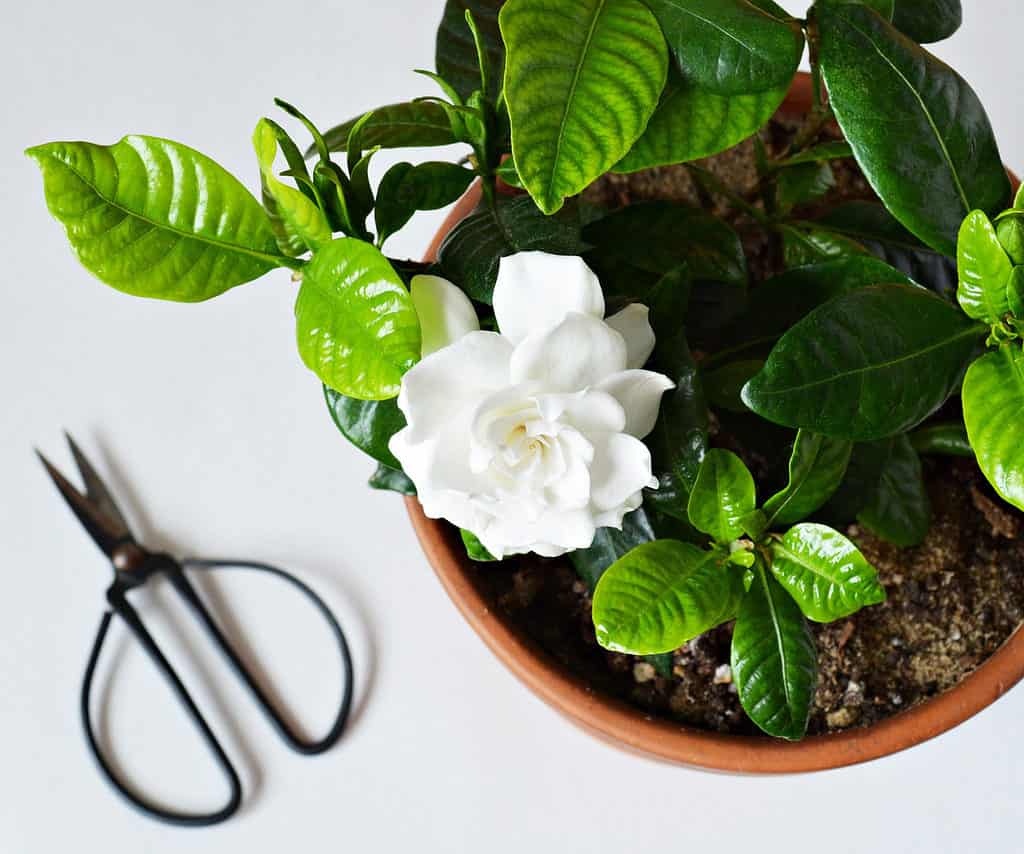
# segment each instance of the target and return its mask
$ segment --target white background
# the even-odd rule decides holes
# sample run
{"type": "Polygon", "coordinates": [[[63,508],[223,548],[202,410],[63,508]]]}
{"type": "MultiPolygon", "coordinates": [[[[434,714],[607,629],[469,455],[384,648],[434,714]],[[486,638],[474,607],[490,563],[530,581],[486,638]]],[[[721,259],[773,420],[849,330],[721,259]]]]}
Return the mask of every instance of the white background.
{"type": "MultiPolygon", "coordinates": [[[[378,105],[431,91],[410,69],[431,66],[440,0],[218,2],[211,0],[3,3],[0,58],[3,132],[0,136],[0,232],[5,258],[0,323],[3,411],[0,426],[0,853],[19,854],[103,850],[118,852],[444,851],[451,852],[586,851],[1012,851],[1019,836],[1024,690],[1019,689],[957,730],[913,751],[854,769],[786,779],[732,778],[661,765],[622,754],[583,735],[530,695],[493,659],[454,610],[425,563],[398,498],[363,486],[372,465],[337,434],[322,405],[318,382],[301,367],[293,342],[293,286],[284,270],[203,305],[180,305],[129,298],[103,286],[77,266],[43,204],[39,175],[21,149],[54,138],[111,142],[131,131],[168,136],[199,148],[255,187],[250,131],[279,94],[326,126],[378,105]],[[356,647],[360,696],[350,732],[338,747],[319,759],[298,758],[279,742],[219,660],[208,653],[166,591],[154,593],[172,612],[146,609],[245,776],[247,802],[237,819],[210,830],[169,829],[129,812],[103,785],[84,748],[76,710],[80,673],[98,620],[109,569],[53,489],[30,451],[34,445],[68,468],[60,428],[70,428],[110,477],[144,541],[184,553],[245,556],[283,564],[310,580],[340,613],[356,647]]],[[[102,678],[102,728],[130,772],[173,805],[212,806],[223,786],[159,679],[119,630],[112,634],[102,678]]],[[[311,726],[326,719],[339,687],[325,633],[284,590],[235,578],[220,585],[284,692],[311,726]]],[[[1013,1],[967,3],[968,22],[939,52],[970,80],[987,104],[1008,164],[1024,167],[1018,39],[1024,15],[1013,1]]],[[[417,257],[441,219],[423,214],[390,247],[417,257]]]]}

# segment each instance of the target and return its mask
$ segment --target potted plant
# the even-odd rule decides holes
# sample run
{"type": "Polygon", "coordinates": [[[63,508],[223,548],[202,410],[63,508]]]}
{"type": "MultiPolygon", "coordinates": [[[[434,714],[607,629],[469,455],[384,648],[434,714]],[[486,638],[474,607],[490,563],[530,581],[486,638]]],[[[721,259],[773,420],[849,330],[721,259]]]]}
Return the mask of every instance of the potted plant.
{"type": "MultiPolygon", "coordinates": [[[[956,688],[959,712],[939,712],[947,695],[896,715],[957,681],[1013,634],[1019,620],[1020,558],[1007,539],[1024,507],[1024,452],[1013,427],[1024,408],[1024,197],[1015,198],[982,104],[964,80],[921,46],[957,30],[961,4],[947,0],[817,0],[801,19],[764,0],[447,0],[437,37],[437,72],[423,72],[442,94],[377,108],[324,132],[293,105],[275,102],[312,137],[306,154],[278,122],[261,118],[253,135],[262,203],[213,161],[177,142],[133,135],[109,146],[61,141],[28,149],[42,170],[47,202],[84,265],[107,284],[131,294],[184,301],[205,300],[281,266],[294,272],[298,353],[324,386],[329,411],[343,434],[379,464],[370,485],[403,493],[435,569],[483,638],[541,695],[594,731],[673,759],[739,770],[787,770],[845,764],[918,742],[978,709],[1022,675],[1024,653],[1011,642],[956,688]],[[983,522],[986,590],[992,601],[1019,604],[982,616],[968,581],[935,594],[984,626],[984,640],[904,700],[893,682],[885,699],[871,655],[851,665],[844,646],[878,651],[875,614],[904,619],[915,595],[903,576],[935,568],[939,533],[970,539],[983,522]],[[389,258],[385,242],[417,213],[463,198],[425,262],[389,258]],[[460,162],[398,163],[373,187],[368,168],[377,150],[453,144],[469,146],[460,162]],[[557,638],[582,617],[588,669],[577,667],[557,638]],[[686,704],[696,685],[725,709],[718,718],[686,704]],[[609,686],[647,709],[601,694],[609,686]],[[812,74],[796,74],[806,47],[812,74]]],[[[910,660],[893,638],[888,663],[910,660]]]]}

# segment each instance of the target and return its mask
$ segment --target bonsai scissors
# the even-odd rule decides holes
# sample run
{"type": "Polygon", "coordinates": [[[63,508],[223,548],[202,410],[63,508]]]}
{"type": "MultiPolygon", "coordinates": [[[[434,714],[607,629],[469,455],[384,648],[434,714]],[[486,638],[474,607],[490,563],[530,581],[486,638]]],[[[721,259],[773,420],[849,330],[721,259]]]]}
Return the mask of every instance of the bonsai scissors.
{"type": "Polygon", "coordinates": [[[129,601],[127,594],[157,576],[165,577],[197,619],[204,632],[220,650],[286,744],[299,753],[309,755],[322,753],[335,744],[344,729],[352,699],[352,664],[346,638],[338,622],[321,598],[298,578],[276,567],[248,561],[186,559],[179,561],[167,554],[149,551],[137,542],[103,482],[71,437],[66,436],[86,489],[83,496],[42,454],[38,454],[53,481],[89,534],[112,563],[115,578],[106,591],[106,606],[86,666],[80,694],[80,714],[88,746],[105,778],[130,804],[149,817],[177,825],[204,826],[222,822],[234,814],[241,804],[242,790],[238,774],[192,697],[129,601]],[[166,809],[145,798],[120,778],[101,749],[92,724],[90,706],[92,684],[102,645],[115,615],[122,620],[170,686],[229,782],[230,795],[224,807],[208,813],[185,813],[166,809]],[[339,710],[327,734],[317,741],[307,741],[294,732],[218,626],[187,577],[184,570],[209,571],[223,568],[237,568],[268,573],[292,585],[313,604],[330,626],[339,649],[343,670],[343,689],[339,710]]]}

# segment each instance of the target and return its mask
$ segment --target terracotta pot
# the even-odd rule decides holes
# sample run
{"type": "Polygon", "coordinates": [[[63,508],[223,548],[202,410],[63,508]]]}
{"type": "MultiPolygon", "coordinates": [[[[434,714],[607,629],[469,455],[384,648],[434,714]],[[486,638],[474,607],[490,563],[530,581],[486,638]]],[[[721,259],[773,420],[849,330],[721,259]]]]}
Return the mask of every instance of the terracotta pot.
{"type": "MultiPolygon", "coordinates": [[[[889,755],[923,742],[951,729],[992,703],[1024,676],[1024,631],[1018,629],[985,663],[949,691],[872,726],[831,734],[812,736],[795,743],[758,736],[732,736],[700,730],[653,717],[619,699],[595,693],[586,681],[572,674],[493,608],[479,579],[488,567],[469,560],[457,531],[446,523],[426,518],[416,498],[406,498],[407,509],[426,556],[456,607],[496,656],[536,695],[588,732],[620,747],[681,764],[723,771],[760,774],[804,772],[842,767],[889,755]]],[[[426,258],[433,259],[443,237],[478,204],[479,188],[475,186],[454,208],[427,251],[426,258]]],[[[803,115],[811,106],[810,78],[805,74],[799,76],[779,111],[803,115]]]]}

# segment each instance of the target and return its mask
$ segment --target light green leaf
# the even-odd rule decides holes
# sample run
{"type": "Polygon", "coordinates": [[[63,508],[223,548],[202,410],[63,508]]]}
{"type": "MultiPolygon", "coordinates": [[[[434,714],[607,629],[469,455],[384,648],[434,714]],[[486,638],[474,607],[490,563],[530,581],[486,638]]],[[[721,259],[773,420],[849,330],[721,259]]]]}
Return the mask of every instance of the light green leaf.
{"type": "Polygon", "coordinates": [[[653,113],[665,83],[668,64],[667,48],[657,21],[641,0],[509,0],[500,11],[500,25],[506,48],[505,91],[512,131],[512,151],[523,183],[545,214],[559,210],[565,198],[574,195],[617,163],[640,136],[653,113]]]}
{"type": "Polygon", "coordinates": [[[274,225],[279,247],[289,254],[300,254],[308,249],[314,250],[332,239],[331,229],[322,211],[302,192],[281,182],[274,173],[273,166],[278,148],[278,133],[285,133],[276,124],[267,119],[260,119],[253,134],[253,143],[260,171],[265,206],[274,225]]]}
{"type": "Polygon", "coordinates": [[[1024,266],[1018,265],[1013,268],[1007,283],[1006,291],[1008,307],[1015,318],[1020,319],[1024,319],[1024,266]]]}
{"type": "Polygon", "coordinates": [[[355,446],[388,467],[401,470],[401,464],[390,451],[388,444],[392,436],[406,425],[406,419],[398,408],[396,399],[378,400],[361,400],[349,397],[325,386],[324,390],[326,402],[333,421],[343,435],[355,446]]]}
{"type": "Polygon", "coordinates": [[[753,569],[753,581],[741,604],[733,634],[731,653],[731,668],[742,706],[752,721],[767,734],[791,740],[799,740],[805,733],[817,682],[817,655],[813,638],[799,607],[780,585],[759,565],[753,569]]]}
{"type": "Polygon", "coordinates": [[[878,580],[876,571],[851,541],[826,525],[803,523],[793,527],[780,539],[771,543],[771,570],[774,576],[796,602],[807,617],[817,622],[830,622],[850,615],[867,605],[877,604],[885,600],[886,594],[878,580]]]}
{"type": "Polygon", "coordinates": [[[899,546],[908,547],[917,545],[923,541],[929,530],[932,514],[930,501],[923,479],[921,462],[907,435],[900,435],[886,441],[887,447],[879,479],[867,503],[857,514],[858,521],[882,539],[899,546]]]}
{"type": "Polygon", "coordinates": [[[998,218],[996,225],[996,231],[999,242],[1014,265],[1021,265],[1024,261],[1024,218],[1020,211],[1014,210],[998,218]]]}
{"type": "Polygon", "coordinates": [[[802,520],[825,504],[839,486],[847,469],[853,445],[849,440],[835,439],[801,429],[797,435],[789,462],[789,479],[785,488],[771,497],[763,504],[769,525],[788,525],[802,520]]]}
{"type": "Polygon", "coordinates": [[[277,266],[297,267],[299,263],[279,253],[270,220],[258,201],[231,175],[209,158],[179,143],[147,136],[127,136],[111,147],[84,142],[54,142],[28,149],[26,153],[38,163],[43,175],[48,210],[65,226],[69,242],[83,265],[106,284],[133,295],[187,302],[202,301],[255,278],[277,266]]]}
{"type": "Polygon", "coordinates": [[[1024,421],[1024,353],[1019,342],[1008,342],[997,351],[987,353],[971,365],[965,378],[962,393],[964,417],[968,435],[981,469],[998,494],[1015,507],[1024,510],[1024,445],[1021,441],[1021,425],[1024,421]]]}
{"type": "Polygon", "coordinates": [[[498,559],[493,556],[483,545],[475,534],[465,529],[460,529],[460,534],[468,556],[472,560],[479,562],[496,562],[498,559]]]}
{"type": "Polygon", "coordinates": [[[705,454],[688,502],[688,513],[690,521],[695,527],[721,543],[728,543],[743,535],[742,519],[756,508],[755,485],[751,474],[740,458],[730,451],[713,447],[705,454]]]}
{"type": "Polygon", "coordinates": [[[984,107],[968,84],[951,68],[905,37],[876,13],[860,5],[828,3],[815,5],[820,39],[820,61],[833,110],[863,172],[887,208],[912,232],[937,250],[952,255],[961,221],[973,209],[996,211],[1010,196],[1010,187],[984,107]]]}
{"type": "Polygon", "coordinates": [[[762,370],[743,389],[743,400],[752,410],[767,419],[789,427],[804,428],[838,438],[866,440],[886,437],[912,428],[937,409],[956,388],[987,329],[965,317],[961,311],[925,289],[909,285],[887,284],[855,289],[837,297],[814,310],[779,339],[762,370]]]}
{"type": "Polygon", "coordinates": [[[721,95],[745,95],[788,86],[800,60],[804,44],[802,32],[795,22],[779,19],[744,0],[647,0],[661,26],[677,64],[684,77],[703,89],[721,95]]]}
{"type": "Polygon", "coordinates": [[[613,167],[614,172],[627,173],[657,166],[693,161],[721,152],[745,140],[765,125],[779,107],[788,90],[788,84],[759,93],[729,96],[716,94],[684,79],[675,69],[670,69],[667,82],[656,109],[643,133],[624,158],[613,167]]]}
{"type": "Polygon", "coordinates": [[[399,276],[384,256],[371,245],[353,238],[340,238],[329,243],[316,252],[305,267],[295,307],[298,348],[304,363],[328,386],[350,397],[372,401],[397,396],[402,375],[419,359],[421,346],[419,323],[408,292],[399,276]]]}
{"type": "Polygon", "coordinates": [[[578,574],[587,584],[592,591],[600,579],[610,566],[637,546],[652,541],[656,538],[648,512],[642,507],[624,515],[621,529],[606,527],[599,528],[592,543],[588,548],[574,550],[568,554],[568,558],[578,574]]]}
{"type": "Polygon", "coordinates": [[[689,640],[734,617],[743,592],[741,573],[730,568],[727,555],[719,551],[707,552],[692,544],[666,539],[640,545],[613,564],[602,576],[594,592],[592,612],[598,642],[607,649],[634,654],[653,654],[671,651],[689,640]]]}
{"type": "Polygon", "coordinates": [[[969,317],[992,323],[998,323],[1008,311],[1007,287],[1012,265],[997,236],[995,228],[984,211],[974,210],[965,218],[959,232],[957,247],[957,261],[959,280],[957,295],[958,302],[969,317]]]}
{"type": "Polygon", "coordinates": [[[375,213],[379,244],[402,228],[417,211],[439,209],[457,200],[466,190],[475,177],[475,172],[448,162],[428,162],[415,165],[403,162],[393,165],[381,180],[377,194],[375,213]]]}
{"type": "MultiPolygon", "coordinates": [[[[448,145],[456,142],[448,117],[442,106],[433,102],[418,101],[392,104],[376,108],[362,127],[360,137],[361,144],[366,147],[380,146],[381,148],[424,147],[448,145]]],[[[361,114],[328,130],[323,137],[329,149],[336,152],[346,151],[351,130],[366,114],[361,114]]]]}

